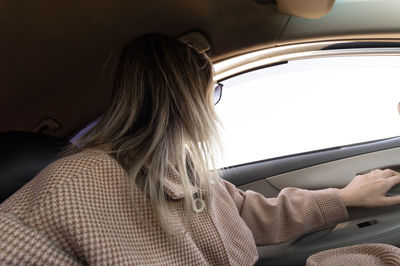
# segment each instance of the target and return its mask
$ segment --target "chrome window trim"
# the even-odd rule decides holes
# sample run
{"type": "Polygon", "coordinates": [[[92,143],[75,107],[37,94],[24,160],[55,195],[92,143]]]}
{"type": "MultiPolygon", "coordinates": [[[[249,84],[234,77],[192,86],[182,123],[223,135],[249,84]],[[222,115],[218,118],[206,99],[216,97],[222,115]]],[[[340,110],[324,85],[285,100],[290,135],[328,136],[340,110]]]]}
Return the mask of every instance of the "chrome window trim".
{"type": "Polygon", "coordinates": [[[339,56],[382,55],[389,55],[400,56],[400,40],[370,40],[357,40],[335,41],[317,42],[297,44],[287,45],[278,47],[268,48],[227,59],[214,64],[214,69],[215,73],[214,78],[216,81],[220,81],[236,75],[262,67],[288,61],[321,57],[339,56]],[[359,44],[361,47],[363,43],[386,44],[392,44],[397,47],[372,47],[352,48],[326,49],[331,46],[340,44],[341,45],[359,44]]]}

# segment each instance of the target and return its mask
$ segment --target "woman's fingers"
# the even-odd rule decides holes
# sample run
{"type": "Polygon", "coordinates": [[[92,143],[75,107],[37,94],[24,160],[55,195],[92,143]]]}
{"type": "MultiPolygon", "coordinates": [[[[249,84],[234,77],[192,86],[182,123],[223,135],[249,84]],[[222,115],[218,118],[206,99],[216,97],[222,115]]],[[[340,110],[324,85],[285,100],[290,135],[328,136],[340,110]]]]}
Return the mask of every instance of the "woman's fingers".
{"type": "Polygon", "coordinates": [[[391,176],[399,174],[399,173],[390,169],[385,169],[383,170],[379,169],[375,169],[366,174],[367,175],[377,177],[382,177],[386,178],[391,176]]]}
{"type": "Polygon", "coordinates": [[[396,173],[398,174],[393,175],[389,177],[388,176],[388,181],[390,181],[390,183],[391,187],[396,186],[394,185],[400,184],[400,174],[396,173]]]}
{"type": "Polygon", "coordinates": [[[400,204],[400,195],[396,196],[392,196],[386,197],[384,199],[384,203],[386,203],[385,206],[389,206],[393,205],[400,204]]]}
{"type": "Polygon", "coordinates": [[[390,169],[386,169],[382,171],[381,174],[381,175],[385,177],[389,177],[399,174],[399,173],[390,169]]]}

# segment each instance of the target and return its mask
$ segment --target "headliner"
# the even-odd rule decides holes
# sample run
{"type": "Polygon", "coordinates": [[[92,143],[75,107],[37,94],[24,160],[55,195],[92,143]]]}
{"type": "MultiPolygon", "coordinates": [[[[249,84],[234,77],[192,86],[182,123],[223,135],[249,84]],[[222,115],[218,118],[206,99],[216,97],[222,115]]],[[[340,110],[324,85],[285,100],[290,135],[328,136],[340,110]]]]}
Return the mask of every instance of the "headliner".
{"type": "Polygon", "coordinates": [[[94,119],[102,111],[110,93],[103,84],[102,67],[108,56],[113,50],[120,47],[134,37],[147,32],[160,32],[176,36],[195,30],[202,31],[211,44],[211,55],[214,61],[219,61],[242,53],[275,46],[320,40],[380,38],[396,39],[400,37],[400,3],[393,0],[379,1],[337,1],[331,12],[321,19],[313,20],[292,17],[278,13],[275,4],[268,2],[263,4],[249,0],[243,1],[221,0],[180,0],[158,1],[154,0],[142,1],[120,0],[113,1],[99,0],[52,1],[48,0],[3,1],[0,10],[2,20],[0,49],[2,53],[0,64],[1,74],[0,108],[1,116],[0,131],[16,130],[31,131],[40,120],[46,117],[53,117],[63,125],[60,130],[46,133],[59,136],[69,136],[94,119]]]}

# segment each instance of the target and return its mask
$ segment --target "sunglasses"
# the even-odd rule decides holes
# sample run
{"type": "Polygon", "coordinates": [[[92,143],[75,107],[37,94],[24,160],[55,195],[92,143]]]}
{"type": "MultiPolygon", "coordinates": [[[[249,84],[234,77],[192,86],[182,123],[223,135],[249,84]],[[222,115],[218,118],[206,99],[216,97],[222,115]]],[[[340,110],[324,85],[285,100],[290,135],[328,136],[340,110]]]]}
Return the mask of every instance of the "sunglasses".
{"type": "Polygon", "coordinates": [[[221,83],[217,83],[217,84],[214,89],[214,105],[216,105],[220,100],[222,96],[222,92],[223,84],[221,83]]]}

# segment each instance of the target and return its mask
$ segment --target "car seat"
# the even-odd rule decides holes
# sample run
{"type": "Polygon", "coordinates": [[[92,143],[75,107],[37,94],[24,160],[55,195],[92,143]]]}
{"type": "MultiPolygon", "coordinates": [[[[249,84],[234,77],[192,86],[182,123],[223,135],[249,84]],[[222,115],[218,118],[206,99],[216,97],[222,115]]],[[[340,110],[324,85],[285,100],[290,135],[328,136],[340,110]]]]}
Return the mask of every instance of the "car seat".
{"type": "Polygon", "coordinates": [[[0,204],[39,173],[44,168],[49,164],[57,159],[60,151],[70,143],[67,139],[55,137],[38,133],[15,131],[11,131],[7,132],[0,132],[0,145],[1,149],[0,156],[0,204]]]}

